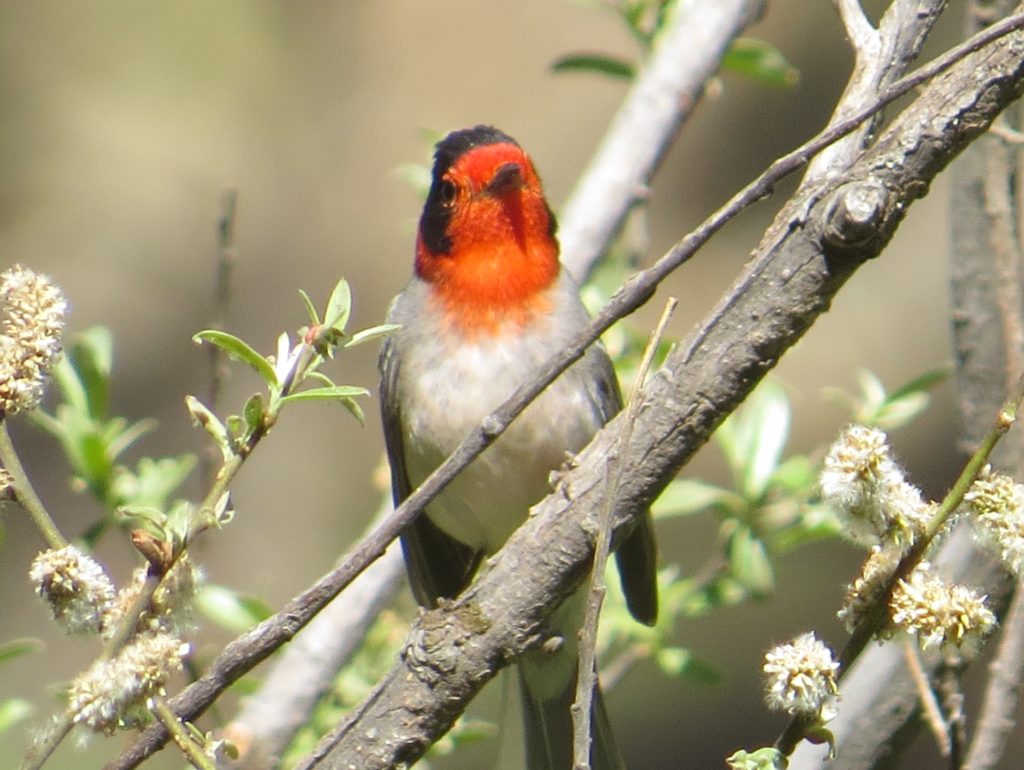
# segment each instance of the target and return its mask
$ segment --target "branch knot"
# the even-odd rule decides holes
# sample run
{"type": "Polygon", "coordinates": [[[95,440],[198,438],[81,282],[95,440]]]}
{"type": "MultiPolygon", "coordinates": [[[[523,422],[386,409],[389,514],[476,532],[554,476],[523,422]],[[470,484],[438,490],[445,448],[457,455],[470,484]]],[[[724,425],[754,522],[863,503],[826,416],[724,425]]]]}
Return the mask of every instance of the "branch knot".
{"type": "Polygon", "coordinates": [[[457,607],[443,607],[423,612],[418,623],[411,631],[402,654],[415,676],[427,684],[434,685],[456,670],[464,654],[464,647],[474,637],[486,631],[490,624],[477,605],[468,604],[457,607]]]}
{"type": "Polygon", "coordinates": [[[832,199],[829,203],[822,238],[822,246],[843,249],[847,249],[864,246],[877,236],[889,213],[891,194],[882,182],[872,177],[841,185],[832,194],[832,199]]]}

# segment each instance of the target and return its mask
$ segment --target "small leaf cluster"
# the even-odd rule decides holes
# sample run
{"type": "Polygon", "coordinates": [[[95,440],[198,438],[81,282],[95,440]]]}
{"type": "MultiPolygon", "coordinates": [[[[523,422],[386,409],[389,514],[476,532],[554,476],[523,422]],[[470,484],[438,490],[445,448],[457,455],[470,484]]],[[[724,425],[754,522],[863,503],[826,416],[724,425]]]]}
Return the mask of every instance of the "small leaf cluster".
{"type": "Polygon", "coordinates": [[[156,458],[143,456],[132,469],[122,461],[123,454],[141,438],[155,429],[156,421],[148,419],[132,422],[121,416],[110,416],[109,409],[113,357],[113,343],[109,331],[101,327],[93,327],[76,336],[63,359],[54,367],[53,376],[60,399],[51,414],[40,409],[32,413],[32,421],[58,440],[70,465],[74,487],[94,497],[105,509],[105,515],[80,536],[84,544],[91,549],[109,526],[127,521],[117,513],[132,508],[165,510],[172,497],[195,467],[196,459],[190,454],[156,458]]]}
{"type": "Polygon", "coordinates": [[[241,413],[222,421],[197,399],[190,396],[188,406],[194,418],[212,437],[226,459],[234,455],[247,452],[247,446],[272,426],[281,408],[288,404],[303,401],[326,401],[340,404],[362,423],[364,414],[355,399],[370,394],[366,388],[336,384],[318,368],[324,361],[333,357],[337,349],[351,347],[378,339],[394,329],[394,325],[380,325],[348,335],[346,329],[351,310],[351,290],[343,278],[332,291],[322,320],[307,293],[300,292],[310,324],[300,329],[295,344],[286,332],[279,336],[275,355],[263,356],[241,338],[221,330],[205,330],[194,335],[195,342],[215,345],[231,358],[246,364],[254,370],[267,388],[267,394],[256,393],[247,400],[241,413]],[[302,387],[308,383],[316,383],[311,387],[302,387]]]}
{"type": "MultiPolygon", "coordinates": [[[[799,73],[785,58],[778,49],[765,41],[751,38],[736,38],[721,61],[722,69],[748,78],[762,85],[778,87],[794,87],[799,81],[799,73]]],[[[599,4],[603,8],[611,8],[640,49],[642,58],[648,55],[665,23],[667,16],[675,4],[666,0],[615,0],[599,4]]],[[[591,73],[614,79],[633,80],[640,65],[624,56],[602,52],[583,51],[565,54],[556,59],[549,67],[555,73],[591,73]]]]}

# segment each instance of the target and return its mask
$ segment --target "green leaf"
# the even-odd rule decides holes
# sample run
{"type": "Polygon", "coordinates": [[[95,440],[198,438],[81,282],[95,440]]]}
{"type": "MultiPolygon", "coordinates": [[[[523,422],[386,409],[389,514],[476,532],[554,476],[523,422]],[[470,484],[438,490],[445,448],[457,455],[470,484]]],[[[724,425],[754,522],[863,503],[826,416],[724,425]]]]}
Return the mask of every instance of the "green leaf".
{"type": "Polygon", "coordinates": [[[34,706],[27,700],[20,698],[12,698],[0,703],[0,733],[3,733],[32,714],[34,710],[34,706]]]}
{"type": "Polygon", "coordinates": [[[244,405],[243,412],[247,434],[250,435],[262,426],[265,415],[265,409],[262,396],[259,392],[249,397],[244,405]]]}
{"type": "Polygon", "coordinates": [[[33,638],[18,638],[0,644],[0,664],[9,661],[30,653],[41,651],[44,646],[43,642],[39,639],[33,638]]]}
{"type": "Polygon", "coordinates": [[[369,391],[363,387],[342,385],[340,386],[313,388],[297,392],[281,398],[279,404],[303,401],[326,401],[348,399],[359,396],[369,396],[369,391]]]}
{"type": "Polygon", "coordinates": [[[732,509],[737,505],[742,506],[743,502],[731,491],[697,479],[676,479],[669,483],[651,507],[655,517],[662,518],[691,515],[712,508],[721,508],[732,509]]]}
{"type": "Polygon", "coordinates": [[[727,764],[734,770],[785,770],[788,766],[788,761],[781,751],[773,747],[764,747],[751,752],[740,750],[727,758],[727,764]]]}
{"type": "Polygon", "coordinates": [[[210,584],[201,586],[196,598],[197,606],[205,616],[235,633],[243,633],[271,615],[272,609],[263,601],[255,597],[242,595],[226,587],[210,584]]]}
{"type": "Polygon", "coordinates": [[[928,406],[930,402],[929,390],[947,379],[951,371],[949,366],[934,369],[915,378],[901,386],[888,395],[877,412],[874,424],[883,429],[890,430],[906,425],[923,412],[928,406]]]}
{"type": "Polygon", "coordinates": [[[382,324],[376,326],[361,330],[357,332],[345,343],[344,347],[352,347],[358,345],[384,337],[392,333],[402,326],[398,324],[382,324]]]}
{"type": "Polygon", "coordinates": [[[77,413],[83,415],[89,415],[90,409],[85,388],[73,366],[70,356],[63,356],[56,364],[52,370],[51,375],[65,403],[77,413]]]}
{"type": "Polygon", "coordinates": [[[133,527],[140,528],[163,540],[169,539],[170,534],[168,527],[168,517],[161,509],[150,506],[140,505],[126,505],[117,508],[117,514],[130,521],[133,527]]]}
{"type": "Polygon", "coordinates": [[[300,289],[299,293],[308,316],[310,324],[315,326],[321,323],[316,309],[311,299],[304,290],[300,289]]]}
{"type": "Polygon", "coordinates": [[[158,422],[154,419],[143,419],[127,426],[123,420],[110,420],[107,424],[109,431],[107,438],[108,451],[111,459],[115,459],[143,436],[154,431],[158,426],[158,422]]]}
{"type": "Polygon", "coordinates": [[[287,402],[314,401],[335,401],[347,409],[357,420],[361,425],[365,424],[364,415],[362,409],[354,397],[370,395],[367,389],[355,386],[332,386],[307,389],[281,398],[279,403],[283,406],[287,402]]]}
{"type": "Polygon", "coordinates": [[[241,339],[228,333],[216,330],[203,330],[193,336],[193,340],[198,343],[205,342],[217,346],[232,358],[247,364],[254,369],[267,384],[273,386],[278,384],[274,369],[268,361],[241,339]]]}
{"type": "Polygon", "coordinates": [[[210,435],[221,450],[224,457],[228,459],[233,453],[232,443],[227,429],[217,416],[195,397],[188,395],[185,399],[186,407],[196,423],[210,435]]]}
{"type": "Polygon", "coordinates": [[[329,298],[324,318],[324,325],[337,330],[343,332],[348,322],[351,309],[351,292],[348,282],[342,277],[335,286],[329,298]]]}
{"type": "Polygon", "coordinates": [[[929,405],[930,397],[927,391],[945,379],[949,373],[949,367],[939,367],[911,380],[891,393],[887,393],[882,381],[870,371],[860,369],[857,373],[859,393],[854,396],[836,388],[823,389],[823,396],[849,412],[853,422],[889,430],[903,426],[919,415],[929,405]]]}
{"type": "Polygon", "coordinates": [[[709,663],[697,659],[691,650],[681,647],[668,646],[657,649],[655,658],[659,666],[667,675],[682,678],[695,683],[710,685],[719,683],[721,676],[717,669],[709,663]]]}
{"type": "Polygon", "coordinates": [[[913,392],[898,398],[890,397],[878,411],[873,422],[879,428],[885,430],[892,430],[908,423],[926,410],[930,403],[930,394],[923,392],[913,392]]]}
{"type": "Polygon", "coordinates": [[[732,576],[746,589],[756,596],[762,597],[770,594],[774,587],[774,570],[763,542],[757,538],[749,527],[738,526],[729,541],[729,562],[732,576]]]}
{"type": "Polygon", "coordinates": [[[622,58],[607,54],[595,53],[574,53],[562,56],[555,60],[550,66],[551,71],[555,73],[580,72],[595,73],[610,77],[629,80],[635,76],[635,66],[630,62],[622,58]]]}
{"type": "Polygon", "coordinates": [[[195,515],[195,507],[186,500],[176,500],[167,513],[164,539],[170,540],[175,547],[179,547],[187,540],[195,515]]]}
{"type": "Polygon", "coordinates": [[[183,454],[176,457],[157,458],[143,457],[139,461],[134,472],[124,472],[117,475],[112,488],[112,495],[121,506],[136,506],[161,510],[166,509],[170,496],[174,494],[196,466],[197,460],[193,454],[183,454]]]}
{"type": "Polygon", "coordinates": [[[230,523],[233,519],[235,514],[235,510],[232,505],[230,492],[224,492],[211,508],[207,508],[201,509],[200,513],[213,525],[220,528],[230,523]]]}
{"type": "Polygon", "coordinates": [[[81,465],[79,469],[82,474],[83,479],[98,497],[105,500],[111,479],[111,474],[113,467],[112,458],[108,455],[106,446],[99,436],[91,433],[80,437],[80,453],[81,465]]]}
{"type": "Polygon", "coordinates": [[[722,60],[723,69],[743,75],[765,85],[781,87],[793,87],[799,83],[799,71],[789,63],[775,47],[764,41],[750,38],[737,38],[722,60]]]}
{"type": "Polygon", "coordinates": [[[780,463],[775,469],[771,477],[769,486],[778,487],[786,492],[803,496],[809,496],[817,487],[817,475],[818,469],[806,455],[793,455],[780,463]]]}
{"type": "Polygon", "coordinates": [[[788,400],[783,389],[772,380],[766,380],[749,396],[744,404],[721,425],[715,434],[715,439],[725,455],[739,487],[746,500],[755,505],[760,501],[777,466],[788,435],[790,416],[788,400]]]}
{"type": "Polygon", "coordinates": [[[755,392],[744,409],[744,418],[750,421],[751,438],[743,474],[743,490],[748,500],[760,500],[764,494],[768,483],[777,467],[788,436],[790,420],[790,412],[788,400],[782,388],[770,380],[766,380],[755,392]]]}
{"type": "Polygon", "coordinates": [[[886,400],[887,396],[885,388],[880,379],[871,371],[863,369],[857,371],[856,376],[861,393],[861,413],[858,421],[872,421],[879,411],[886,400]]]}
{"type": "Polygon", "coordinates": [[[890,396],[890,400],[903,398],[908,395],[914,393],[927,391],[947,380],[952,372],[952,366],[946,365],[929,371],[922,374],[894,390],[890,396]]]}
{"type": "Polygon", "coordinates": [[[113,346],[111,334],[107,328],[96,326],[74,336],[68,348],[67,355],[60,360],[54,369],[53,376],[65,402],[82,415],[99,420],[105,417],[108,406],[110,377],[112,366],[113,346]]]}
{"type": "Polygon", "coordinates": [[[360,426],[365,426],[365,416],[363,411],[358,402],[351,398],[343,398],[338,400],[344,408],[359,422],[360,426]]]}

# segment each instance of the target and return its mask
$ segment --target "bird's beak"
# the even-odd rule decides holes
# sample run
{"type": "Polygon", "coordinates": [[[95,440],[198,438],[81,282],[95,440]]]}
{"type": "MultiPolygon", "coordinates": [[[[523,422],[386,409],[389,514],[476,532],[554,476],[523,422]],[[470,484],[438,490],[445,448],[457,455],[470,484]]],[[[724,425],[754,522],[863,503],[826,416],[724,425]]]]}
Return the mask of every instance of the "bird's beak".
{"type": "Polygon", "coordinates": [[[491,195],[498,196],[522,186],[524,181],[521,167],[519,163],[513,162],[508,162],[500,166],[490,181],[484,189],[485,192],[491,195]]]}

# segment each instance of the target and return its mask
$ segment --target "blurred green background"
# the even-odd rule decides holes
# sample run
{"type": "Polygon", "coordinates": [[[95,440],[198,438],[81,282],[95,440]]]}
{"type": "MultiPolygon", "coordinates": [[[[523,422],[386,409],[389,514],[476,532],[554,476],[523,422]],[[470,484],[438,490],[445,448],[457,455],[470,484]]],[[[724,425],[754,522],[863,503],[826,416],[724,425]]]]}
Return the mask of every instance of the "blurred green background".
{"type": "MultiPolygon", "coordinates": [[[[321,304],[339,275],[350,280],[356,301],[352,329],[374,325],[409,275],[419,198],[395,169],[428,160],[431,133],[487,121],[514,135],[533,156],[556,210],[568,195],[625,91],[625,84],[591,75],[550,74],[550,62],[569,51],[637,52],[627,33],[608,10],[566,0],[288,3],[263,1],[73,2],[0,3],[0,267],[18,262],[54,277],[71,299],[70,331],[106,324],[116,339],[114,410],[131,418],[157,416],[161,430],[140,443],[138,452],[168,454],[201,449],[204,437],[191,427],[181,399],[207,391],[206,355],[189,338],[209,323],[217,251],[215,229],[224,187],[238,188],[237,261],[228,328],[269,353],[279,332],[303,324],[299,287],[321,304]]],[[[381,493],[371,480],[383,452],[375,403],[366,403],[367,425],[361,429],[343,411],[316,404],[292,409],[246,466],[233,490],[238,517],[227,531],[204,537],[197,550],[210,580],[263,595],[275,607],[327,570],[367,522],[381,493]]],[[[665,680],[651,667],[641,667],[609,699],[624,749],[635,768],[715,767],[736,748],[770,742],[784,723],[763,713],[757,674],[763,649],[813,626],[836,647],[843,639],[831,614],[856,566],[855,550],[836,544],[801,551],[782,562],[775,599],[714,614],[687,627],[681,640],[721,668],[726,679],[714,689],[665,680]]],[[[774,159],[821,128],[845,82],[852,57],[830,2],[771,2],[763,20],[748,33],[773,43],[802,73],[798,87],[782,91],[726,74],[684,129],[653,187],[649,262],[774,159]]],[[[819,396],[826,384],[853,388],[856,368],[868,367],[892,387],[950,359],[946,299],[947,183],[943,177],[912,212],[884,256],[865,267],[778,370],[795,403],[793,450],[805,452],[832,439],[845,415],[819,396]]],[[[55,635],[27,581],[28,562],[43,543],[15,508],[5,508],[0,568],[0,638],[42,636],[46,650],[0,668],[0,699],[17,695],[37,702],[36,725],[53,709],[55,688],[95,654],[93,643],[55,635]]],[[[680,337],[706,312],[743,263],[792,183],[740,218],[683,269],[631,323],[649,327],[670,290],[682,300],[671,330],[680,337]]],[[[941,494],[954,470],[957,421],[946,385],[923,420],[893,437],[900,458],[928,494],[941,494]]],[[[55,443],[19,420],[13,427],[24,461],[66,533],[78,533],[96,516],[91,502],[71,493],[55,443]]],[[[708,518],[704,528],[672,523],[661,534],[663,559],[694,567],[715,538],[708,518]]],[[[376,388],[375,345],[357,349],[326,369],[336,381],[376,388]]],[[[120,743],[96,739],[84,755],[63,746],[51,767],[97,767],[120,743]]],[[[99,552],[119,579],[128,574],[135,557],[113,536],[99,552]]],[[[15,766],[26,738],[24,725],[0,737],[0,767],[15,766]]],[[[222,404],[236,410],[257,384],[237,367],[222,404]]],[[[722,481],[723,465],[714,448],[701,454],[689,472],[722,481]]],[[[931,52],[956,40],[961,18],[952,11],[930,44],[931,52]]],[[[204,629],[198,648],[207,656],[227,633],[204,629]]],[[[480,767],[488,748],[445,766],[480,767]]],[[[181,767],[181,760],[166,751],[153,767],[181,767]]]]}

